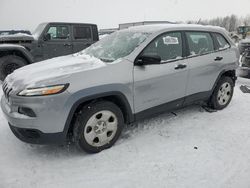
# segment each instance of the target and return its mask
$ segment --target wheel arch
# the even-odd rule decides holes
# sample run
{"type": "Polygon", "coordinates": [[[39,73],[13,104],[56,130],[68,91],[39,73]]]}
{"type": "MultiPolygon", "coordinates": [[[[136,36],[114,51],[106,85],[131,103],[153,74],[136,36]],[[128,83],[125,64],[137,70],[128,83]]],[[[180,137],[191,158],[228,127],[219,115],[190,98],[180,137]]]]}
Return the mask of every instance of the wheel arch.
{"type": "Polygon", "coordinates": [[[34,62],[33,57],[29,51],[25,48],[23,46],[17,45],[6,45],[2,44],[4,45],[0,45],[0,58],[5,56],[12,55],[18,56],[24,59],[27,63],[28,64],[30,64],[34,62]]]}
{"type": "Polygon", "coordinates": [[[83,106],[90,104],[95,102],[105,100],[103,101],[108,101],[112,102],[118,106],[121,110],[124,116],[125,123],[132,123],[134,120],[134,116],[132,112],[132,110],[128,101],[125,95],[119,91],[112,91],[110,92],[106,92],[85,97],[79,98],[72,106],[69,113],[64,127],[64,131],[63,131],[66,137],[72,132],[75,119],[75,114],[77,114],[83,106]]]}
{"type": "Polygon", "coordinates": [[[214,91],[215,88],[219,80],[224,76],[232,78],[234,83],[235,83],[236,79],[237,81],[236,70],[232,69],[233,70],[223,70],[219,75],[217,78],[215,83],[214,84],[212,91],[214,91]]]}

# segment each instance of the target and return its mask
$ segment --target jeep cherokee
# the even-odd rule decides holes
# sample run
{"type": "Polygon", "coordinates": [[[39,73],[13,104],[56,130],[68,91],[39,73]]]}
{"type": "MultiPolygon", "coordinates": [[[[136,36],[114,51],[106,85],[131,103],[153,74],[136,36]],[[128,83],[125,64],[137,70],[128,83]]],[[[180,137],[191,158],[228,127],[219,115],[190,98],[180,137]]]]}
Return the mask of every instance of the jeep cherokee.
{"type": "Polygon", "coordinates": [[[237,48],[228,36],[225,30],[219,27],[175,24],[167,24],[163,25],[143,26],[134,27],[116,32],[110,35],[86,49],[76,54],[56,58],[24,67],[17,70],[6,78],[3,84],[4,95],[1,101],[1,106],[11,129],[16,136],[23,141],[38,144],[61,143],[69,139],[73,140],[79,148],[91,153],[95,153],[112,146],[120,136],[123,126],[138,120],[175,109],[201,101],[213,109],[220,110],[226,107],[232,99],[236,79],[235,70],[238,65],[239,53],[237,48]]]}

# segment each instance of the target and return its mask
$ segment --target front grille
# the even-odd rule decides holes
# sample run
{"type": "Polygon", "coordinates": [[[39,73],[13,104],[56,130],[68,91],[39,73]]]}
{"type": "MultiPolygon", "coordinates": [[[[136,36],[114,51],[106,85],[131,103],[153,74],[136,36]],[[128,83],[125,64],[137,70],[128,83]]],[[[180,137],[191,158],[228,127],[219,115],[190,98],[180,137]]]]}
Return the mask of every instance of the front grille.
{"type": "Polygon", "coordinates": [[[12,90],[12,88],[8,87],[8,86],[7,82],[4,82],[2,86],[3,92],[5,97],[9,102],[9,97],[12,90]]]}

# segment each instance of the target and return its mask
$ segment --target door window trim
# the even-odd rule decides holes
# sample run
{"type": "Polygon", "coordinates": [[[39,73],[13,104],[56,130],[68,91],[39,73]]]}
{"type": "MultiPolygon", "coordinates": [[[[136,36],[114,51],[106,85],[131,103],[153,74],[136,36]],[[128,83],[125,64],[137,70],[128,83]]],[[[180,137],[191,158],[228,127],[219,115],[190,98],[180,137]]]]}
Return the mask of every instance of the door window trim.
{"type": "Polygon", "coordinates": [[[172,31],[168,31],[160,34],[153,38],[143,49],[137,56],[134,61],[134,65],[137,66],[135,62],[136,62],[146,48],[157,38],[169,33],[179,32],[181,33],[182,41],[182,59],[178,59],[165,61],[160,63],[161,64],[150,64],[153,65],[158,65],[175,62],[178,61],[192,58],[197,57],[203,56],[222,51],[226,50],[232,47],[224,35],[218,32],[209,31],[195,30],[174,30],[172,31]],[[213,41],[213,49],[215,49],[211,52],[200,54],[190,56],[190,51],[188,42],[186,34],[188,33],[186,32],[195,32],[208,33],[211,37],[213,41]],[[227,48],[221,50],[217,49],[216,39],[213,37],[216,37],[212,34],[215,33],[222,35],[230,46],[231,47],[227,48]]]}

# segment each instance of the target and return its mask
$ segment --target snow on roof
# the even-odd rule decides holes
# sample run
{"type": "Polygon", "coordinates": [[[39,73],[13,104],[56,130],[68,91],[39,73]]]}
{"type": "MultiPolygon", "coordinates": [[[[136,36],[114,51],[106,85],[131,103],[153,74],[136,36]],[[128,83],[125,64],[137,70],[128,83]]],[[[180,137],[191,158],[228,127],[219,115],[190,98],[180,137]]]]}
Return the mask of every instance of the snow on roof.
{"type": "Polygon", "coordinates": [[[21,33],[9,34],[0,35],[0,38],[4,38],[9,37],[7,38],[14,37],[32,37],[32,35],[31,34],[23,33],[19,32],[21,33]]]}

